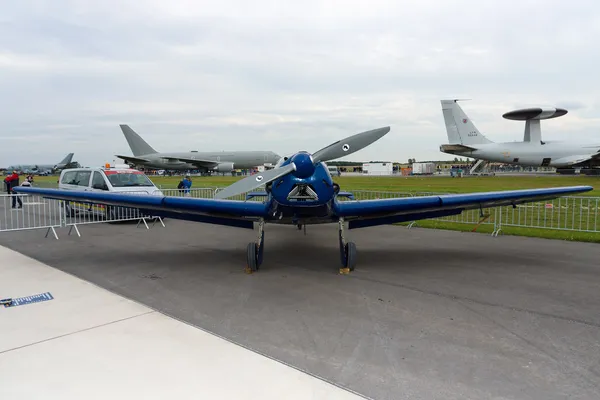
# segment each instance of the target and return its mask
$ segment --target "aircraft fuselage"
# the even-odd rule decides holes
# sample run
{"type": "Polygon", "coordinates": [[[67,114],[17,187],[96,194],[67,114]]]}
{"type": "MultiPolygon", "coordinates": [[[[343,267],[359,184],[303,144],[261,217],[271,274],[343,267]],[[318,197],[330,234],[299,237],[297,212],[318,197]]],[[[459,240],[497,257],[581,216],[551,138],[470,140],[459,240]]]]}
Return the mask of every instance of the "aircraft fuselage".
{"type": "Polygon", "coordinates": [[[486,144],[467,145],[476,149],[471,151],[464,150],[450,151],[443,151],[449,154],[452,154],[495,162],[533,166],[564,167],[574,166],[580,163],[577,161],[578,155],[582,160],[600,152],[600,144],[596,145],[590,145],[572,144],[568,142],[560,142],[548,141],[543,144],[539,143],[521,142],[490,143],[486,144]]]}
{"type": "Polygon", "coordinates": [[[190,163],[177,160],[172,160],[168,158],[179,158],[194,159],[212,161],[219,163],[232,163],[232,169],[249,169],[260,165],[269,164],[274,164],[279,160],[279,156],[275,153],[270,151],[233,151],[231,152],[183,152],[161,153],[142,155],[137,157],[149,160],[149,162],[139,163],[145,167],[150,168],[173,170],[201,170],[206,169],[190,163]]]}

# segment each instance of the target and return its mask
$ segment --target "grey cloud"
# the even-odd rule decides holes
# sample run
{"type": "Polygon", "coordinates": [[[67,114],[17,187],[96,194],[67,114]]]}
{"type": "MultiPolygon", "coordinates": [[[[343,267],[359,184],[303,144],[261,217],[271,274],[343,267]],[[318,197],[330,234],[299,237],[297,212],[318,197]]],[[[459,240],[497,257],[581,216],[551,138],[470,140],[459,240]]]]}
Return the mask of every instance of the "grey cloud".
{"type": "Polygon", "coordinates": [[[465,108],[478,127],[497,140],[519,139],[523,127],[502,120],[501,115],[517,104],[569,104],[571,128],[579,135],[590,135],[594,126],[587,121],[598,116],[597,73],[599,20],[596,2],[571,2],[567,8],[552,0],[541,9],[536,1],[520,1],[518,13],[472,1],[414,3],[408,10],[398,2],[375,2],[365,9],[364,2],[347,1],[343,8],[327,8],[321,1],[304,2],[277,8],[241,1],[210,4],[150,1],[146,3],[106,1],[101,3],[57,1],[46,7],[10,3],[0,22],[0,116],[2,123],[0,134],[2,160],[17,162],[23,155],[48,154],[59,158],[69,145],[83,164],[99,164],[116,152],[129,152],[117,124],[128,122],[159,149],[175,146],[228,148],[267,147],[279,152],[318,148],[345,135],[388,124],[393,129],[384,140],[357,154],[354,158],[423,159],[445,158],[437,149],[446,138],[439,102],[442,98],[471,97],[465,108]],[[53,136],[49,144],[31,140],[23,153],[6,150],[20,149],[16,134],[53,136]]]}

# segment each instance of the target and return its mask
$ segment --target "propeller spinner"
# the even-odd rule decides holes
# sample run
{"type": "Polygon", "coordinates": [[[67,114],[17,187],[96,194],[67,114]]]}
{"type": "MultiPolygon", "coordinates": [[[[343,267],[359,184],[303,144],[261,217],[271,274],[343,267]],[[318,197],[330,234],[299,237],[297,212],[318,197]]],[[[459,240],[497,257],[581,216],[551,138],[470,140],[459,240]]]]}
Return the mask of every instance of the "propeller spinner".
{"type": "Polygon", "coordinates": [[[362,149],[366,147],[382,137],[390,131],[390,127],[383,127],[353,135],[344,139],[335,142],[326,147],[319,150],[312,155],[305,151],[301,151],[294,154],[290,159],[289,164],[259,173],[240,180],[220,191],[215,196],[214,198],[223,199],[248,192],[276,179],[291,173],[298,178],[302,179],[310,177],[313,173],[317,164],[346,156],[362,149]]]}

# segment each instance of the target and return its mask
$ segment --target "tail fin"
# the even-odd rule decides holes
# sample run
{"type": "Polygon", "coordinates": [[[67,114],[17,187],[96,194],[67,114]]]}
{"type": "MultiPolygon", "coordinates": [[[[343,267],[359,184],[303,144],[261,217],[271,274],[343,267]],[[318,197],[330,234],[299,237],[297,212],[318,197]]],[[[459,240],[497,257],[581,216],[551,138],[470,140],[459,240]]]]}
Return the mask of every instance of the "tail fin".
{"type": "Polygon", "coordinates": [[[74,153],[69,153],[62,161],[57,164],[58,165],[67,165],[71,163],[74,155],[74,153]]]}
{"type": "Polygon", "coordinates": [[[449,144],[475,145],[479,144],[494,143],[482,135],[457,103],[458,100],[441,100],[443,114],[445,122],[449,144]]]}
{"type": "Polygon", "coordinates": [[[132,129],[126,124],[121,124],[120,127],[125,137],[134,156],[139,156],[149,154],[158,153],[132,129]]]}

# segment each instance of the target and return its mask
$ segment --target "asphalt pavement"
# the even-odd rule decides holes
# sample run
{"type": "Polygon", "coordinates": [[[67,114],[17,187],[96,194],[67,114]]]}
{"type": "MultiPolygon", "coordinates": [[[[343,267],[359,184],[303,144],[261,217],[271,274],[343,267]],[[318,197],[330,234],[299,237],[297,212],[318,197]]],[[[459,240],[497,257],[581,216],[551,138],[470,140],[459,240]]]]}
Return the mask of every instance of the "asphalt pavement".
{"type": "MultiPolygon", "coordinates": [[[[367,228],[347,232],[358,248],[358,269],[349,275],[338,275],[337,225],[308,226],[306,236],[294,227],[266,226],[264,264],[258,274],[244,274],[247,242],[255,240],[256,231],[168,220],[165,228],[158,224],[149,230],[134,224],[80,226],[81,238],[58,229],[59,240],[44,237],[45,231],[0,233],[0,243],[31,257],[309,373],[375,399],[600,399],[600,245],[594,244],[411,228],[390,226],[367,228]]],[[[239,369],[232,374],[253,374],[239,369]]]]}

